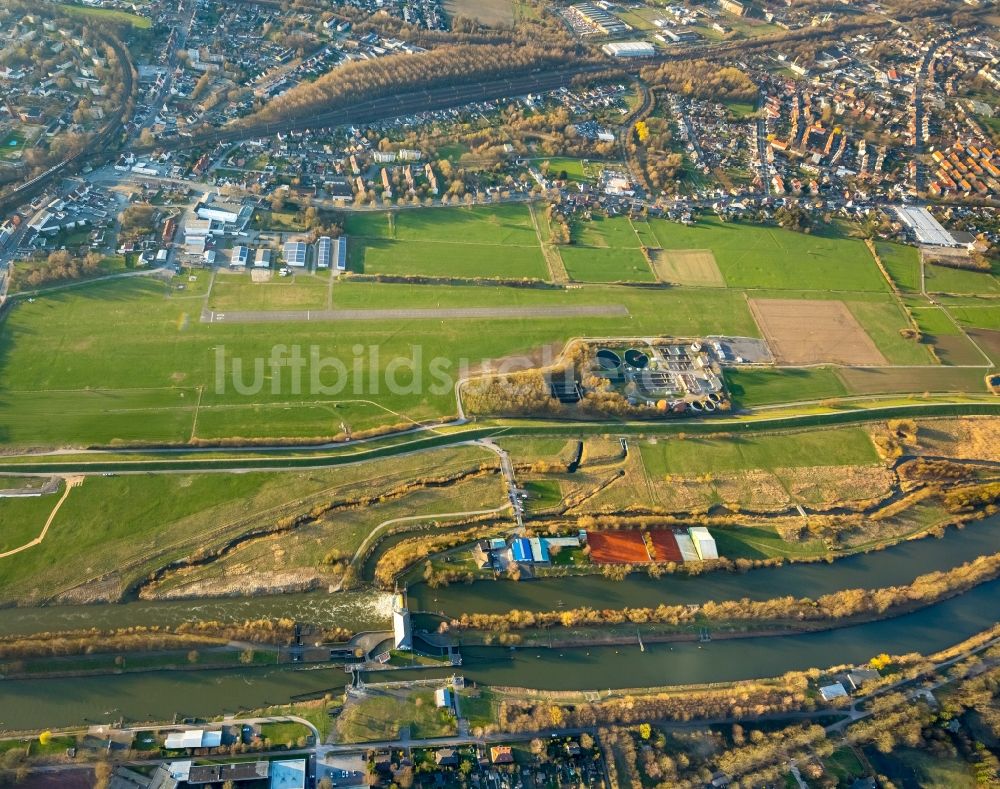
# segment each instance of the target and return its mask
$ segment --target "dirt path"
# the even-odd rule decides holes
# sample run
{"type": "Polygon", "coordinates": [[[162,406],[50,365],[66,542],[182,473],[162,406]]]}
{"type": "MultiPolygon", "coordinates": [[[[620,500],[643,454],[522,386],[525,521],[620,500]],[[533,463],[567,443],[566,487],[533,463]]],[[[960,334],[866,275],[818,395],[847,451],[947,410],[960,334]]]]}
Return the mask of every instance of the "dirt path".
{"type": "Polygon", "coordinates": [[[42,543],[45,538],[50,527],[61,507],[69,495],[71,488],[81,485],[85,477],[79,476],[65,478],[66,487],[62,495],[50,513],[39,536],[27,543],[21,546],[2,553],[0,553],[0,560],[12,556],[36,546],[42,543]]]}
{"type": "Polygon", "coordinates": [[[530,216],[545,260],[548,268],[551,281],[556,284],[565,284],[569,282],[569,276],[558,250],[552,245],[545,242],[542,235],[535,203],[528,203],[530,216]]]}

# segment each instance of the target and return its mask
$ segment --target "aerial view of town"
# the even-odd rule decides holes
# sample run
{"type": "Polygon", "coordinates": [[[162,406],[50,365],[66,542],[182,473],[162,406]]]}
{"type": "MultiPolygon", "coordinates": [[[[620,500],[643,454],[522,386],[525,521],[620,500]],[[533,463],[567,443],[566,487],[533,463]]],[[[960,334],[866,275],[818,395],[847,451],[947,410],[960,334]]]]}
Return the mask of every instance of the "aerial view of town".
{"type": "Polygon", "coordinates": [[[990,0],[0,0],[0,787],[51,789],[1000,789],[1000,3],[990,0]]]}

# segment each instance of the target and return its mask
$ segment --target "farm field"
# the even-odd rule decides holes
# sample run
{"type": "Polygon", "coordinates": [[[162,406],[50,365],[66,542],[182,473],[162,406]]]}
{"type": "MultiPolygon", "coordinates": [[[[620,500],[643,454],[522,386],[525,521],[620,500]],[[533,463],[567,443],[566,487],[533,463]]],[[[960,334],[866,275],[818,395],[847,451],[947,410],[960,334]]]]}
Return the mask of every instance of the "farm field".
{"type": "Polygon", "coordinates": [[[832,430],[788,433],[720,439],[694,438],[661,440],[656,443],[647,442],[640,445],[642,458],[648,472],[656,477],[671,474],[692,476],[708,472],[720,472],[780,468],[861,465],[879,463],[879,458],[867,432],[859,428],[841,428],[832,430]]]}
{"type": "Polygon", "coordinates": [[[751,299],[750,304],[755,317],[778,363],[805,365],[821,363],[884,365],[887,361],[843,302],[781,299],[751,299]]]}
{"type": "Polygon", "coordinates": [[[657,250],[652,253],[653,267],[658,279],[662,282],[677,283],[682,285],[712,287],[725,287],[726,283],[719,270],[711,250],[657,250]]]}
{"type": "Polygon", "coordinates": [[[743,408],[786,402],[811,401],[845,395],[848,391],[843,381],[833,368],[815,367],[794,369],[752,368],[726,370],[725,374],[727,385],[732,395],[743,408]]]}

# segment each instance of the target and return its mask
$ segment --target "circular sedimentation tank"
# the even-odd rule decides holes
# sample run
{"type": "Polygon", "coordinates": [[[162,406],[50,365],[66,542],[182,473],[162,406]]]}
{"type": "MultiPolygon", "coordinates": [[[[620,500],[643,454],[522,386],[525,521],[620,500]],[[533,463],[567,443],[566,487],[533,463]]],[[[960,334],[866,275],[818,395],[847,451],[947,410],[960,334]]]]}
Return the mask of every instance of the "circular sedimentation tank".
{"type": "Polygon", "coordinates": [[[617,353],[609,349],[599,349],[596,355],[597,361],[599,365],[602,369],[613,370],[618,370],[621,366],[621,359],[617,353]]]}
{"type": "Polygon", "coordinates": [[[643,352],[636,349],[630,349],[625,351],[624,357],[627,364],[636,369],[645,369],[649,363],[649,356],[643,352]]]}

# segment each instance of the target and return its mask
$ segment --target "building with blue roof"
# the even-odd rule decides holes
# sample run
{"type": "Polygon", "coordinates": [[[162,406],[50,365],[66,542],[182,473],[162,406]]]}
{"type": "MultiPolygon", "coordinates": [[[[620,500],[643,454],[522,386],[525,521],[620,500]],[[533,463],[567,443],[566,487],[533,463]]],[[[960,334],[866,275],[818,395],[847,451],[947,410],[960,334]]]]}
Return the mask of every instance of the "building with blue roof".
{"type": "Polygon", "coordinates": [[[512,559],[517,562],[532,562],[532,557],[531,546],[530,541],[526,538],[516,538],[511,545],[512,559]]]}

